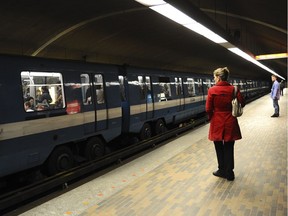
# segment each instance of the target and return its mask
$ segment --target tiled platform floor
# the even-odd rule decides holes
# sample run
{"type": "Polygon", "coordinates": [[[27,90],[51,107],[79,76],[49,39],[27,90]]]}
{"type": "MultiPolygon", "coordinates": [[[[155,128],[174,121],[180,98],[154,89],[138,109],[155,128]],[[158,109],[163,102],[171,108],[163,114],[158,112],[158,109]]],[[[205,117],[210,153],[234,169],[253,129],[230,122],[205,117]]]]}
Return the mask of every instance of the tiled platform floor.
{"type": "Polygon", "coordinates": [[[216,158],[213,144],[207,139],[208,125],[181,136],[168,144],[121,167],[71,191],[20,215],[23,216],[43,215],[84,216],[147,216],[208,216],[212,215],[247,216],[287,216],[287,94],[280,101],[280,118],[271,118],[273,111],[272,102],[268,95],[257,100],[245,107],[243,116],[239,118],[243,139],[235,143],[235,175],[236,179],[232,182],[213,176],[211,172],[217,169],[216,158]]]}

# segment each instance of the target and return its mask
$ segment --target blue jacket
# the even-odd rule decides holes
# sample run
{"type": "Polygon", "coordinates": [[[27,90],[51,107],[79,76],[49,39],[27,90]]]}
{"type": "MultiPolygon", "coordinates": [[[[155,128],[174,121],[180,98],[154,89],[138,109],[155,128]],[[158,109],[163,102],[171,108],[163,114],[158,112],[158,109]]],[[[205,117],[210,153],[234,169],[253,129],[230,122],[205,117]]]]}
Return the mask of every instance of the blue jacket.
{"type": "Polygon", "coordinates": [[[278,81],[276,80],[275,80],[272,86],[271,91],[271,97],[274,101],[276,99],[279,100],[280,98],[280,85],[278,81]]]}

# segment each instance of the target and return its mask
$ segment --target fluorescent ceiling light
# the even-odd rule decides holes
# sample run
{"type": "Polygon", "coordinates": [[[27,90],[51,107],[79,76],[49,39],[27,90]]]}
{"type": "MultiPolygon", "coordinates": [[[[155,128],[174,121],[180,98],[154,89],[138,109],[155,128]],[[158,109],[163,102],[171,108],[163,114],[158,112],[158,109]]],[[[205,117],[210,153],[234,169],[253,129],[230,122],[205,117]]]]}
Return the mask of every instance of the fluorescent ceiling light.
{"type": "Polygon", "coordinates": [[[188,16],[171,5],[166,3],[167,4],[161,5],[160,5],[149,7],[153,10],[180,24],[183,25],[191,23],[195,23],[196,21],[192,19],[192,18],[188,16]]]}
{"type": "Polygon", "coordinates": [[[249,61],[260,67],[265,70],[279,77],[284,80],[286,79],[282,77],[272,70],[259,62],[249,55],[233,45],[220,36],[196,21],[195,20],[171,5],[162,0],[134,0],[144,5],[166,17],[203,36],[212,41],[219,44],[223,47],[249,61]]]}
{"type": "Polygon", "coordinates": [[[266,60],[273,59],[286,58],[288,57],[288,53],[278,53],[276,54],[271,54],[261,55],[255,56],[255,59],[258,60],[266,60]]]}
{"type": "Polygon", "coordinates": [[[146,6],[150,6],[148,7],[162,4],[166,4],[166,2],[162,0],[134,0],[146,6]]]}
{"type": "Polygon", "coordinates": [[[185,25],[184,26],[193,31],[194,31],[199,34],[214,42],[219,44],[222,43],[226,43],[227,41],[223,38],[204,26],[197,22],[194,23],[185,25]]]}
{"type": "Polygon", "coordinates": [[[249,55],[238,48],[236,47],[232,47],[234,48],[228,48],[228,50],[247,60],[251,62],[254,61],[258,62],[254,59],[254,58],[249,55]]]}
{"type": "Polygon", "coordinates": [[[284,78],[266,66],[256,60],[251,56],[239,49],[240,48],[235,47],[233,48],[228,48],[228,50],[247,60],[251,62],[265,70],[275,75],[284,80],[286,79],[284,78]]]}
{"type": "Polygon", "coordinates": [[[223,43],[227,42],[227,41],[212,31],[185,14],[169,4],[163,4],[161,5],[160,5],[149,7],[153,10],[174,21],[193,31],[194,31],[199,34],[216,43],[223,43]]]}

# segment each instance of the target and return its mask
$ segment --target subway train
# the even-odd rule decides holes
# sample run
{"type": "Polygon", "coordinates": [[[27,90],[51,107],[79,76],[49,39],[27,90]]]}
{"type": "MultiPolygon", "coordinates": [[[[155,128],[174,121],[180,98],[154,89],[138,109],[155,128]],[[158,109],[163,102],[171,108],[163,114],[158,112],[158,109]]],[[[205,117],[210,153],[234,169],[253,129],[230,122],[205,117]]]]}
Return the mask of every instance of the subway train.
{"type": "MultiPolygon", "coordinates": [[[[144,140],[166,131],[169,127],[177,125],[205,112],[205,101],[208,89],[213,85],[213,76],[193,73],[169,71],[139,68],[127,66],[110,65],[73,61],[46,59],[31,57],[1,55],[0,60],[1,79],[0,84],[0,96],[2,103],[0,107],[0,179],[16,173],[24,173],[28,171],[41,170],[45,175],[50,176],[73,167],[80,160],[89,161],[105,155],[107,144],[122,137],[137,136],[139,140],[144,140]]],[[[231,84],[238,86],[244,96],[248,99],[269,93],[270,83],[265,81],[230,78],[231,84]]]]}

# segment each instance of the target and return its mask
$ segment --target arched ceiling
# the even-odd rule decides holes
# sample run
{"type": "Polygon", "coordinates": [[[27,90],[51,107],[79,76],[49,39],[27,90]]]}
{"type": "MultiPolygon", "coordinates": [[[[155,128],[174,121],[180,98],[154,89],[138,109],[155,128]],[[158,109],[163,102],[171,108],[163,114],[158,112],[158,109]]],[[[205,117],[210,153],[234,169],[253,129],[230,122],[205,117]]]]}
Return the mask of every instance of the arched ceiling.
{"type": "MultiPolygon", "coordinates": [[[[31,0],[10,0],[1,2],[0,13],[0,53],[63,59],[69,59],[112,64],[125,64],[144,67],[211,74],[213,70],[219,67],[228,66],[233,75],[250,79],[259,78],[270,79],[270,73],[239,57],[224,48],[164,17],[133,0],[84,0],[80,1],[72,0],[51,0],[47,1],[31,0]]],[[[182,9],[189,14],[195,13],[199,19],[231,41],[240,48],[254,55],[287,52],[287,0],[270,1],[256,0],[247,2],[242,0],[166,0],[170,3],[182,9]]],[[[267,60],[260,62],[287,79],[287,58],[274,60],[267,60]]]]}

